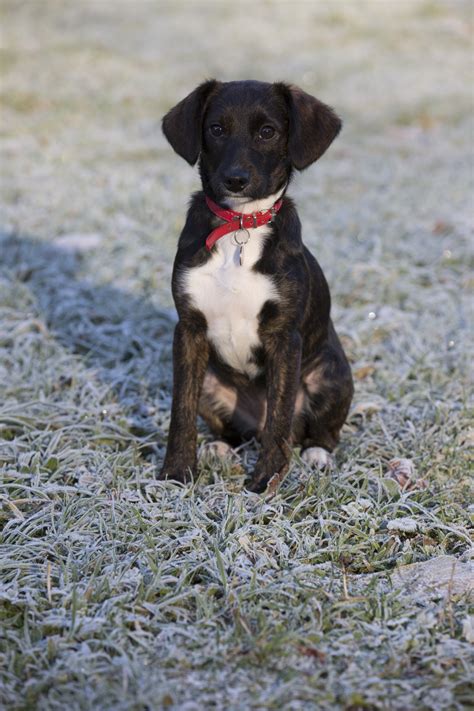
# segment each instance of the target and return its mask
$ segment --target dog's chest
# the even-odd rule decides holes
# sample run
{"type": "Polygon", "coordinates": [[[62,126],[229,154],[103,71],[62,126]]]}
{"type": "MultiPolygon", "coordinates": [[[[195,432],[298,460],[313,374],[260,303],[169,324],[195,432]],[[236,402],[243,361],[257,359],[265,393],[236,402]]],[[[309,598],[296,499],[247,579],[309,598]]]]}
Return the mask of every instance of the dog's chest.
{"type": "Polygon", "coordinates": [[[252,349],[260,344],[258,330],[259,322],[258,318],[265,301],[277,299],[277,293],[271,278],[254,271],[253,267],[260,257],[268,227],[264,226],[252,231],[251,237],[243,251],[243,265],[239,261],[239,248],[234,244],[232,233],[220,238],[211,257],[204,265],[187,271],[184,276],[183,284],[184,290],[189,296],[194,306],[204,314],[208,327],[208,337],[224,361],[233,368],[252,377],[258,373],[257,365],[251,361],[252,349]]]}

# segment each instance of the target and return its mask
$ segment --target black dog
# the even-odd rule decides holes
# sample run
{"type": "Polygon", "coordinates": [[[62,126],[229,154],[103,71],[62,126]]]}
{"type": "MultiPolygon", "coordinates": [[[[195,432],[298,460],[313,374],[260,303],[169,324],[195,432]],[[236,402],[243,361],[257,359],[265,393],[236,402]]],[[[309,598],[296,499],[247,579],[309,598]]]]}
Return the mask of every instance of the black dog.
{"type": "Polygon", "coordinates": [[[196,473],[196,421],[198,412],[218,437],[234,445],[254,436],[261,440],[261,453],[247,488],[262,493],[273,475],[283,476],[287,469],[292,445],[301,444],[305,461],[322,467],[328,464],[349,408],[353,392],[350,368],[330,318],[330,297],[327,282],[316,260],[302,243],[300,223],[294,204],[285,194],[294,169],[303,170],[324,153],[341,129],[341,121],[329,107],[295,86],[248,81],[221,83],[214,80],[203,83],[163,118],[163,132],[175,151],[192,165],[198,160],[203,189],[193,196],[179,244],[173,272],[172,291],[179,317],[174,336],[174,374],[173,401],[167,453],[160,477],[184,481],[196,473]]]}

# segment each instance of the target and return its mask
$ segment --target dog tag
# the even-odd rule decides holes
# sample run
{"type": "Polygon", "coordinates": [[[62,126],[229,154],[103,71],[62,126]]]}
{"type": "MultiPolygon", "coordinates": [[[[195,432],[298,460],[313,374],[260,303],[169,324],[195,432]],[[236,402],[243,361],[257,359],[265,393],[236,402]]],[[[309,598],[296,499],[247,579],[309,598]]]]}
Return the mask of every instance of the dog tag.
{"type": "Polygon", "coordinates": [[[239,247],[239,263],[241,267],[243,265],[244,253],[244,247],[248,242],[250,238],[250,234],[247,229],[243,228],[235,232],[233,236],[233,240],[235,245],[239,247]],[[243,235],[240,238],[240,233],[243,235]]]}

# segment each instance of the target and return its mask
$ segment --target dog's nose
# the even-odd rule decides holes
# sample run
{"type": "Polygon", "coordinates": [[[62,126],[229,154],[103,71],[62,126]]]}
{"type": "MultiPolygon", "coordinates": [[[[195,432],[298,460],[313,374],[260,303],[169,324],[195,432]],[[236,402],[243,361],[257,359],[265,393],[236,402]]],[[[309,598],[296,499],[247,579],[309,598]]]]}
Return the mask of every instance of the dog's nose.
{"type": "Polygon", "coordinates": [[[240,169],[229,172],[224,177],[224,183],[226,188],[230,191],[236,193],[241,191],[248,185],[250,177],[248,172],[240,169]]]}

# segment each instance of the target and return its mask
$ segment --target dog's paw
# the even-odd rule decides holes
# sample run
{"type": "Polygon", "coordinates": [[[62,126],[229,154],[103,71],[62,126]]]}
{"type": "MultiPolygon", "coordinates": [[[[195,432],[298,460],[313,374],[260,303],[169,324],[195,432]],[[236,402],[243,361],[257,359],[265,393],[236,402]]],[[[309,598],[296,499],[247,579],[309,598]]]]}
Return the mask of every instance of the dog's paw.
{"type": "Polygon", "coordinates": [[[328,468],[333,468],[334,464],[334,459],[328,451],[321,447],[310,447],[301,452],[301,458],[303,462],[313,468],[321,469],[328,468]]]}
{"type": "Polygon", "coordinates": [[[234,459],[239,458],[237,454],[230,445],[225,442],[220,440],[216,440],[202,445],[199,453],[201,457],[213,456],[222,459],[234,459]]]}
{"type": "Polygon", "coordinates": [[[196,472],[190,467],[169,466],[165,465],[158,473],[156,478],[160,481],[168,481],[185,484],[191,481],[195,478],[196,472]]]}
{"type": "Polygon", "coordinates": [[[267,495],[274,495],[285,478],[289,466],[289,462],[285,456],[278,450],[268,454],[262,453],[256,464],[254,471],[247,479],[245,483],[245,488],[249,491],[255,493],[262,493],[266,492],[267,495]]]}
{"type": "Polygon", "coordinates": [[[248,477],[245,481],[244,485],[246,490],[252,493],[256,493],[261,494],[267,489],[268,479],[257,479],[252,477],[248,477]]]}

